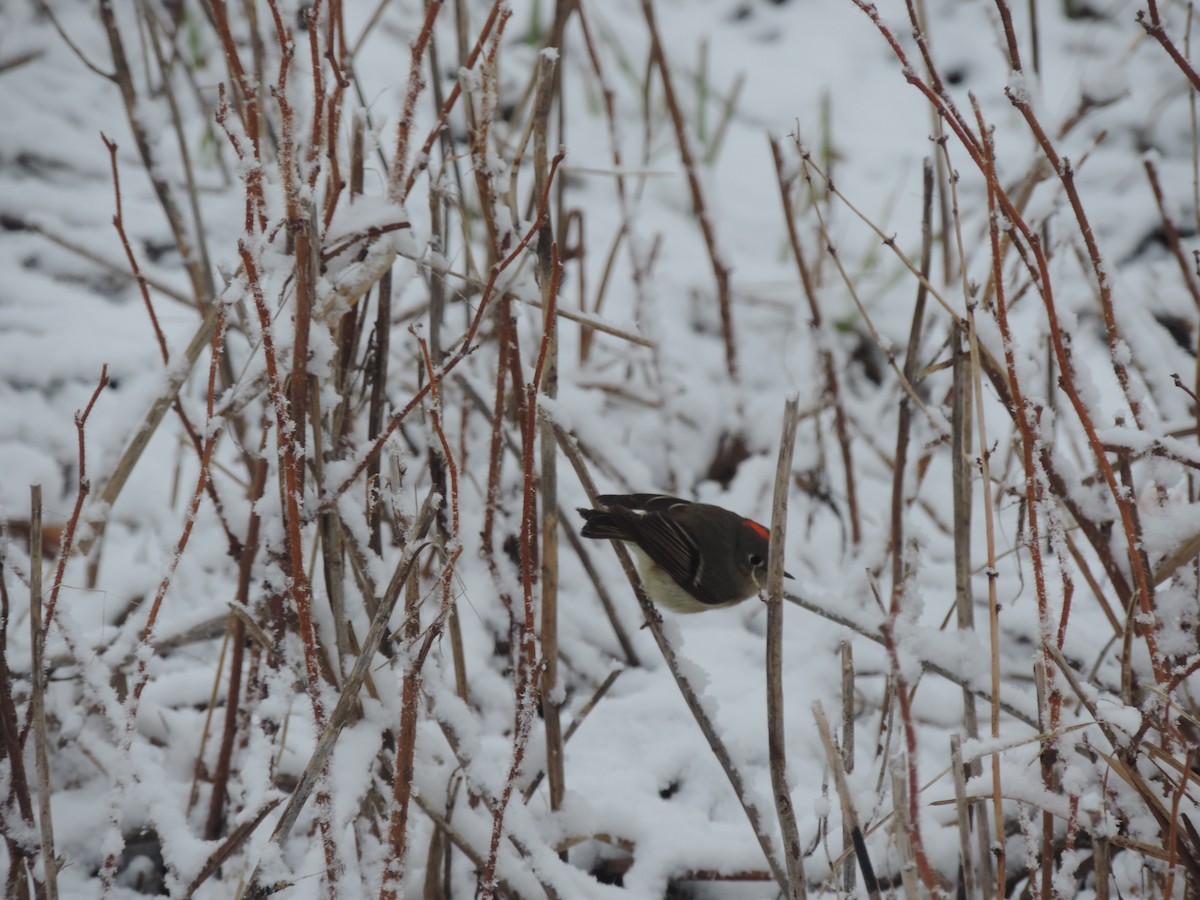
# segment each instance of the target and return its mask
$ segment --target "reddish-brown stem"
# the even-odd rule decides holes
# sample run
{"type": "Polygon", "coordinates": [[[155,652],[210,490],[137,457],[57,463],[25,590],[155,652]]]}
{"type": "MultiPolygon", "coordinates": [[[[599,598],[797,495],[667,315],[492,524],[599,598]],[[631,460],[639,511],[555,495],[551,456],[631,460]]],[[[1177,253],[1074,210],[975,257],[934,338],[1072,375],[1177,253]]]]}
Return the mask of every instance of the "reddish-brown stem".
{"type": "Polygon", "coordinates": [[[1167,34],[1162,24],[1156,0],[1148,0],[1149,17],[1145,11],[1139,10],[1136,15],[1137,20],[1145,30],[1147,34],[1155,39],[1163,48],[1185,76],[1191,82],[1193,90],[1200,90],[1200,76],[1187,59],[1167,34]]]}
{"type": "Polygon", "coordinates": [[[237,44],[232,34],[225,0],[211,0],[210,6],[213,20],[235,88],[240,93],[241,101],[238,111],[245,131],[250,140],[253,158],[255,162],[261,163],[258,102],[257,91],[248,78],[237,48],[237,44]]]}
{"type": "Polygon", "coordinates": [[[1022,72],[1022,66],[1016,32],[1013,23],[1011,12],[1005,0],[999,0],[996,4],[1007,43],[1007,49],[1010,68],[1015,72],[1022,72]]]}
{"type": "MultiPolygon", "coordinates": [[[[510,253],[492,267],[487,283],[483,290],[474,316],[456,351],[445,359],[437,369],[436,377],[440,381],[476,348],[473,341],[494,296],[499,276],[517,259],[540,229],[547,214],[550,189],[563,156],[561,151],[552,160],[546,190],[541,199],[538,217],[510,253]]],[[[434,378],[432,378],[419,388],[404,406],[394,414],[349,475],[336,490],[328,493],[318,505],[304,516],[305,522],[326,510],[341,497],[361,475],[369,463],[380,451],[391,434],[424,399],[434,378]]]]}
{"type": "MultiPolygon", "coordinates": [[[[402,679],[400,723],[395,737],[397,750],[393,781],[392,811],[388,828],[388,843],[390,848],[380,887],[379,900],[398,900],[401,896],[401,883],[407,851],[407,826],[415,770],[414,759],[419,710],[421,685],[420,665],[414,660],[408,664],[402,679]]],[[[405,639],[410,646],[416,643],[420,633],[420,621],[416,609],[406,600],[405,639]]],[[[408,589],[410,598],[415,596],[416,588],[414,583],[408,589]]]]}
{"type": "MultiPolygon", "coordinates": [[[[377,439],[382,430],[390,347],[391,317],[392,273],[390,267],[376,286],[376,314],[371,357],[374,366],[366,373],[370,377],[371,388],[367,424],[367,437],[371,442],[377,439]]],[[[369,546],[377,555],[382,552],[381,514],[381,503],[376,499],[368,502],[368,512],[371,531],[369,546]]],[[[377,490],[380,471],[379,458],[377,454],[368,463],[366,469],[368,492],[377,490]]]]}
{"type": "MultiPolygon", "coordinates": [[[[283,489],[286,565],[288,578],[287,595],[296,613],[304,658],[307,690],[313,711],[314,725],[319,731],[325,727],[327,716],[320,690],[326,681],[320,662],[321,656],[313,620],[311,587],[304,562],[301,511],[304,458],[303,446],[299,439],[296,423],[290,413],[279,370],[272,332],[271,319],[254,257],[244,239],[239,241],[239,254],[258,317],[268,378],[269,396],[275,415],[277,448],[283,489]]],[[[323,788],[318,791],[319,825],[326,865],[326,890],[334,890],[339,867],[330,818],[327,791],[323,788]]]]}
{"type": "MultiPolygon", "coordinates": [[[[848,419],[842,398],[836,363],[827,341],[821,341],[820,355],[825,382],[825,389],[834,407],[834,423],[845,474],[848,512],[851,526],[851,540],[856,547],[862,542],[862,529],[848,419]]],[[[783,155],[778,141],[770,137],[770,142],[789,241],[810,313],[809,326],[815,333],[823,328],[823,318],[815,283],[804,255],[796,222],[796,216],[789,182],[785,177],[783,155]]]]}
{"type": "MultiPolygon", "coordinates": [[[[1167,877],[1162,897],[1169,898],[1174,896],[1173,890],[1179,855],[1179,824],[1180,806],[1182,799],[1187,792],[1188,779],[1192,769],[1192,764],[1195,754],[1195,748],[1189,748],[1186,754],[1184,763],[1181,770],[1180,782],[1173,795],[1171,808],[1170,823],[1167,839],[1168,860],[1167,877]]],[[[1191,883],[1189,878],[1189,888],[1195,888],[1191,883]]]]}
{"type": "MultiPolygon", "coordinates": [[[[314,250],[319,238],[315,231],[315,223],[310,217],[298,222],[294,234],[295,258],[295,289],[294,334],[292,353],[292,369],[290,379],[289,402],[296,452],[302,457],[307,443],[306,438],[310,384],[308,365],[312,301],[316,290],[317,268],[314,250]]],[[[302,464],[298,472],[298,489],[303,494],[305,470],[302,464]]]]}
{"type": "MultiPolygon", "coordinates": [[[[327,168],[327,185],[323,223],[323,229],[328,230],[342,192],[346,187],[346,181],[341,175],[341,159],[337,149],[346,89],[351,85],[345,73],[347,53],[341,0],[335,0],[330,5],[324,55],[329,64],[334,80],[333,90],[325,99],[325,128],[324,143],[327,168]]],[[[315,190],[318,172],[315,150],[319,144],[314,132],[312,162],[309,186],[315,190]]],[[[317,43],[314,37],[312,43],[314,57],[314,80],[318,80],[316,73],[319,64],[316,59],[317,43]]]]}
{"type": "Polygon", "coordinates": [[[87,421],[101,393],[108,384],[107,365],[103,365],[98,383],[84,409],[76,413],[74,418],[77,435],[78,457],[78,489],[74,507],[62,534],[59,556],[50,595],[45,608],[42,638],[43,642],[53,620],[65,572],[66,564],[72,552],[75,534],[86,498],[90,492],[91,486],[86,467],[86,448],[85,429],[87,421]]]}
{"type": "Polygon", "coordinates": [[[651,53],[661,81],[664,96],[674,127],[681,160],[687,179],[692,199],[693,211],[700,227],[713,273],[723,336],[727,370],[730,378],[736,381],[739,376],[733,325],[729,266],[724,262],[691,149],[688,128],[675,92],[670,66],[666,58],[654,10],[654,0],[642,0],[641,4],[651,40],[651,53]]]}
{"type": "MultiPolygon", "coordinates": [[[[1025,220],[1021,211],[1005,191],[995,184],[996,204],[1014,229],[1014,240],[1018,234],[1030,250],[1033,262],[1031,271],[1043,301],[1055,362],[1061,374],[1058,383],[1083,427],[1097,467],[1119,512],[1136,588],[1140,611],[1147,616],[1154,615],[1154,585],[1142,561],[1131,507],[1132,499],[1126,495],[1118,481],[1086,407],[1074,383],[1071,356],[1059,324],[1048,263],[1039,238],[1025,220]]],[[[890,46],[903,68],[905,78],[925,95],[959,139],[981,173],[988,169],[981,145],[948,97],[930,87],[910,65],[905,52],[888,26],[882,22],[875,7],[866,0],[853,0],[871,19],[890,46]]],[[[1142,630],[1154,669],[1156,683],[1163,684],[1166,679],[1153,628],[1147,627],[1142,630]]],[[[1031,113],[1027,119],[1044,149],[1050,142],[1031,113]]],[[[1074,192],[1073,179],[1064,177],[1068,173],[1058,170],[1070,197],[1074,192]]],[[[1082,228],[1086,222],[1076,197],[1072,204],[1082,228]]],[[[1094,242],[1089,241],[1089,252],[1094,266],[1101,266],[1098,249],[1091,253],[1094,242]]],[[[1015,95],[1009,98],[1016,104],[1021,99],[1015,95]]],[[[1055,152],[1052,161],[1060,162],[1055,152]]],[[[1105,312],[1106,319],[1112,313],[1110,309],[1105,312]]]]}
{"type": "Polygon", "coordinates": [[[895,692],[905,737],[906,749],[907,809],[903,811],[904,825],[921,880],[930,894],[936,896],[939,892],[938,881],[925,851],[919,819],[921,787],[917,769],[917,747],[916,728],[911,709],[911,692],[901,670],[894,630],[900,611],[900,599],[904,590],[902,585],[893,590],[888,619],[881,626],[881,631],[889,657],[895,683],[895,692]]]}
{"type": "Polygon", "coordinates": [[[398,123],[397,143],[389,180],[388,195],[393,202],[401,202],[408,190],[401,191],[401,181],[407,165],[408,146],[418,98],[425,86],[423,59],[432,36],[434,24],[442,6],[442,0],[431,0],[426,5],[426,15],[420,31],[412,44],[408,81],[401,113],[398,123]]]}
{"type": "MultiPolygon", "coordinates": [[[[277,0],[268,0],[268,5],[273,17],[277,41],[280,49],[280,60],[275,84],[270,89],[279,110],[279,155],[278,166],[282,183],[286,223],[290,229],[297,229],[301,214],[301,205],[295,127],[295,114],[289,99],[288,81],[295,50],[295,44],[289,29],[285,26],[277,0]]],[[[319,119],[319,109],[316,113],[319,119]]]]}
{"type": "Polygon", "coordinates": [[[1178,228],[1168,212],[1164,195],[1158,176],[1157,165],[1150,159],[1145,159],[1144,166],[1159,213],[1166,242],[1180,269],[1181,276],[1196,306],[1200,309],[1200,287],[1197,283],[1197,277],[1194,266],[1194,261],[1190,260],[1182,242],[1178,228]]]}
{"type": "Polygon", "coordinates": [[[303,12],[306,29],[309,39],[310,63],[310,72],[313,84],[312,117],[310,124],[309,144],[306,152],[307,185],[310,190],[315,189],[320,169],[318,164],[325,135],[326,117],[330,110],[326,104],[327,97],[322,70],[320,44],[321,32],[318,26],[320,2],[303,12]]]}
{"type": "Polygon", "coordinates": [[[124,226],[122,202],[117,154],[117,144],[102,133],[101,138],[109,152],[114,192],[115,211],[112,222],[116,229],[148,314],[160,351],[163,363],[169,363],[170,357],[166,342],[150,297],[147,282],[141,271],[139,263],[130,243],[124,226]]]}
{"type": "MultiPolygon", "coordinates": [[[[245,624],[240,617],[234,616],[229,683],[225,705],[225,718],[221,742],[212,780],[210,802],[205,827],[205,840],[215,841],[223,832],[225,802],[236,733],[245,645],[245,624]]],[[[261,520],[255,506],[263,495],[268,468],[266,458],[261,456],[256,460],[249,495],[251,511],[239,562],[236,602],[246,608],[249,604],[252,567],[258,552],[260,524],[261,520]]]]}
{"type": "MultiPolygon", "coordinates": [[[[548,328],[543,334],[532,380],[525,388],[522,427],[523,448],[522,459],[524,488],[521,525],[520,556],[523,603],[523,615],[520,621],[517,698],[512,760],[502,793],[493,812],[493,826],[487,864],[481,879],[481,897],[487,900],[494,896],[497,887],[496,868],[505,812],[520,772],[535,718],[540,669],[537,664],[537,644],[534,589],[538,574],[537,507],[537,480],[535,470],[538,405],[538,397],[552,331],[548,328]]],[[[552,282],[548,294],[548,315],[552,317],[561,267],[554,246],[551,267],[552,282]]]]}
{"type": "MultiPolygon", "coordinates": [[[[0,758],[7,759],[8,797],[8,827],[3,829],[5,845],[9,854],[9,870],[5,880],[6,896],[18,897],[20,888],[25,888],[27,875],[36,865],[37,850],[29,841],[18,838],[14,810],[26,835],[33,835],[37,830],[29,781],[26,774],[23,740],[14,699],[12,676],[8,664],[8,624],[13,620],[4,568],[4,557],[0,554],[0,743],[0,758]]],[[[30,566],[42,566],[42,561],[37,554],[31,553],[30,566]]],[[[33,702],[27,709],[27,722],[33,722],[33,702]]],[[[31,546],[37,539],[33,530],[35,514],[31,519],[31,546]]],[[[33,665],[38,665],[40,658],[35,646],[33,656],[33,665]]],[[[32,636],[35,643],[40,640],[40,633],[32,636]]],[[[31,617],[31,627],[37,624],[31,617]]],[[[31,594],[34,586],[31,578],[31,594]]]]}
{"type": "Polygon", "coordinates": [[[244,166],[244,230],[246,234],[253,234],[256,227],[262,232],[266,227],[265,210],[266,206],[262,184],[262,167],[253,159],[249,159],[238,135],[229,122],[225,87],[223,83],[218,86],[218,103],[215,113],[215,120],[226,135],[235,154],[244,166]]]}
{"type": "Polygon", "coordinates": [[[256,261],[244,241],[239,241],[239,250],[247,281],[258,316],[269,385],[269,394],[274,411],[281,471],[284,481],[284,513],[290,581],[288,593],[297,614],[304,651],[308,690],[318,728],[324,726],[325,715],[319,689],[324,679],[321,675],[311,610],[311,594],[304,562],[301,531],[300,494],[302,458],[297,451],[294,421],[289,413],[278,366],[272,333],[271,319],[259,277],[256,261]]]}
{"type": "Polygon", "coordinates": [[[472,168],[483,225],[487,235],[488,258],[489,264],[504,255],[511,243],[511,230],[502,226],[494,187],[492,167],[490,163],[490,133],[495,113],[493,106],[498,96],[493,84],[496,72],[498,54],[503,31],[502,27],[497,29],[490,43],[480,71],[479,86],[474,92],[476,104],[468,104],[467,115],[470,138],[469,148],[473,164],[472,168]]]}
{"type": "MultiPolygon", "coordinates": [[[[397,759],[393,784],[393,806],[388,828],[389,858],[381,885],[380,900],[397,900],[401,895],[401,878],[407,851],[407,823],[412,794],[416,733],[421,683],[420,671],[429,645],[428,640],[423,651],[409,663],[403,678],[400,727],[397,736],[397,759]]],[[[438,440],[449,485],[448,501],[451,509],[451,540],[456,543],[460,532],[458,492],[458,468],[443,428],[440,383],[434,379],[435,371],[427,342],[410,327],[410,332],[417,339],[427,371],[431,376],[429,406],[430,426],[438,440]]],[[[457,552],[451,554],[441,579],[443,589],[439,623],[448,616],[453,607],[453,572],[457,556],[457,552]]],[[[405,639],[411,648],[420,636],[420,620],[415,607],[405,609],[405,639]]],[[[441,624],[435,624],[435,628],[440,634],[441,624]]]]}
{"type": "MultiPolygon", "coordinates": [[[[427,168],[433,144],[437,141],[448,118],[461,93],[461,78],[453,86],[440,110],[437,118],[417,156],[417,161],[408,173],[400,199],[406,200],[419,174],[427,168]]],[[[499,20],[499,30],[503,31],[504,26],[512,14],[510,6],[498,0],[494,0],[487,19],[481,29],[474,47],[465,63],[465,69],[473,68],[492,30],[499,20]]],[[[397,171],[397,163],[393,163],[393,171],[397,171]]]]}
{"type": "Polygon", "coordinates": [[[495,318],[498,325],[496,374],[494,400],[492,409],[483,525],[481,533],[481,553],[508,615],[512,616],[512,599],[509,592],[502,588],[503,581],[495,554],[495,526],[504,448],[506,381],[511,368],[509,359],[516,351],[516,333],[509,310],[512,301],[507,297],[501,297],[495,318]]]}

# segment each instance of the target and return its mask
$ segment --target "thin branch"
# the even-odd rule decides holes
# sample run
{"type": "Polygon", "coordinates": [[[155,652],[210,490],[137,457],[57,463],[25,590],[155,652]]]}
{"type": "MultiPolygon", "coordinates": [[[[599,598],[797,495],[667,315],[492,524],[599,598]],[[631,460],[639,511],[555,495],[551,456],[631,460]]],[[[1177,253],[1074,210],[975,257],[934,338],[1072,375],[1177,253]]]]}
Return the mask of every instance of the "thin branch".
{"type": "Polygon", "coordinates": [[[43,881],[46,900],[57,900],[59,861],[56,856],[51,804],[52,791],[45,703],[48,679],[45,664],[46,633],[42,621],[42,489],[40,484],[31,485],[30,597],[31,661],[30,708],[34,733],[43,881]]]}
{"type": "Polygon", "coordinates": [[[715,229],[699,177],[686,123],[674,87],[671,67],[667,59],[654,10],[654,0],[642,0],[641,4],[651,41],[651,55],[659,74],[665,99],[673,124],[681,159],[691,194],[694,214],[700,227],[713,273],[723,336],[727,371],[731,379],[738,380],[738,366],[733,326],[730,269],[719,246],[715,229]]]}
{"type": "Polygon", "coordinates": [[[772,789],[783,839],[783,850],[788,879],[785,895],[793,900],[802,900],[807,894],[803,862],[803,849],[800,841],[787,773],[784,719],[783,670],[783,612],[782,591],[787,518],[787,499],[796,432],[800,418],[798,397],[792,396],[785,403],[775,482],[768,557],[766,666],[768,753],[772,789]]]}

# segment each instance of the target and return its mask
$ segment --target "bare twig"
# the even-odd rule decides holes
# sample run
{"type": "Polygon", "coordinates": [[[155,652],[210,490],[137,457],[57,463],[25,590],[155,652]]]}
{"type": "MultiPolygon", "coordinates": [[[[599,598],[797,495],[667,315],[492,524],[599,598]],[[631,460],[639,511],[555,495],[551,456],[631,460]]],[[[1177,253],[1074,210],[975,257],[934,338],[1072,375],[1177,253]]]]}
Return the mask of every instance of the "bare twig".
{"type": "Polygon", "coordinates": [[[955,794],[957,818],[960,842],[959,846],[960,860],[959,866],[965,897],[976,897],[976,877],[971,840],[971,809],[966,798],[966,783],[967,771],[962,759],[960,735],[954,734],[950,736],[951,763],[955,794]]]}
{"type": "Polygon", "coordinates": [[[798,397],[792,396],[785,404],[775,482],[770,535],[767,593],[768,601],[766,657],[768,755],[774,800],[783,838],[783,851],[788,880],[786,895],[794,900],[807,897],[801,845],[788,781],[784,721],[782,628],[783,612],[782,589],[787,519],[787,498],[799,411],[798,397]]]}
{"type": "MultiPolygon", "coordinates": [[[[13,619],[5,569],[9,544],[7,529],[0,533],[0,647],[5,651],[0,653],[0,755],[8,761],[7,776],[10,782],[6,823],[9,827],[2,829],[5,847],[9,855],[8,873],[4,880],[6,895],[15,897],[22,896],[19,892],[27,885],[37,864],[36,851],[27,841],[19,839],[15,826],[19,816],[20,828],[27,834],[33,834],[37,828],[22,747],[22,735],[14,699],[13,674],[8,666],[9,626],[13,619]]],[[[41,565],[41,559],[30,553],[34,570],[41,565]]],[[[31,534],[31,551],[35,540],[41,550],[41,539],[31,534]]]]}
{"type": "MultiPolygon", "coordinates": [[[[840,756],[842,768],[847,775],[854,770],[855,760],[855,734],[856,712],[855,675],[852,643],[844,640],[841,644],[842,707],[841,752],[840,756]]],[[[856,872],[854,861],[849,855],[856,842],[861,840],[861,833],[856,838],[851,821],[844,818],[842,831],[843,843],[843,856],[847,857],[843,867],[842,889],[849,893],[855,890],[856,872]]]]}
{"type": "MultiPolygon", "coordinates": [[[[97,401],[109,382],[106,364],[102,369],[98,383],[86,407],[75,414],[78,449],[78,487],[75,504],[61,538],[59,555],[49,599],[46,605],[40,640],[44,641],[52,622],[65,575],[66,565],[72,551],[75,533],[79,526],[85,501],[91,490],[91,482],[87,474],[85,430],[87,421],[97,401]]],[[[22,746],[28,726],[28,714],[22,734],[22,746]]]]}
{"type": "MultiPolygon", "coordinates": [[[[235,615],[232,631],[229,682],[225,703],[225,718],[221,742],[212,781],[210,799],[205,829],[206,840],[216,840],[222,832],[228,780],[230,775],[238,718],[246,630],[246,622],[235,615]]],[[[261,518],[252,504],[243,548],[239,563],[236,602],[243,607],[249,606],[252,567],[258,553],[261,518]]],[[[249,498],[254,505],[261,499],[265,486],[267,474],[267,460],[260,456],[254,471],[249,498]]]]}
{"type": "Polygon", "coordinates": [[[1147,0],[1147,11],[1139,10],[1136,14],[1136,18],[1149,35],[1159,42],[1168,55],[1192,85],[1194,91],[1200,89],[1200,75],[1190,63],[1186,57],[1178,48],[1167,33],[1163,25],[1156,0],[1147,0]]]}
{"type": "Polygon", "coordinates": [[[713,273],[724,342],[727,372],[732,380],[738,379],[738,366],[734,336],[730,282],[730,270],[718,243],[716,232],[700,181],[690,141],[688,128],[675,92],[671,67],[667,59],[654,9],[654,0],[642,0],[641,4],[651,41],[651,56],[659,73],[664,95],[674,128],[681,158],[691,194],[694,213],[702,233],[713,273]]]}
{"type": "Polygon", "coordinates": [[[854,851],[863,875],[864,886],[871,900],[878,900],[880,893],[873,866],[869,857],[851,792],[846,779],[846,773],[836,746],[827,718],[819,701],[812,704],[813,717],[825,751],[827,761],[834,774],[834,780],[844,819],[852,836],[854,851]]]}
{"type": "MultiPolygon", "coordinates": [[[[433,518],[432,504],[427,497],[413,527],[410,544],[395,570],[362,644],[362,649],[344,683],[337,703],[325,724],[308,763],[297,784],[272,834],[271,840],[281,847],[291,831],[301,810],[315,787],[330,758],[337,740],[358,701],[358,693],[381,642],[388,630],[388,623],[401,592],[411,576],[419,555],[429,545],[421,542],[433,518]]],[[[248,881],[247,896],[256,896],[262,887],[259,883],[261,862],[248,881]]]]}
{"type": "Polygon", "coordinates": [[[52,791],[45,703],[48,678],[45,666],[45,650],[46,634],[42,621],[42,491],[40,483],[31,486],[30,594],[31,664],[31,688],[30,703],[35,746],[35,758],[44,889],[46,900],[57,900],[59,862],[56,856],[51,804],[52,791]]]}
{"type": "MultiPolygon", "coordinates": [[[[560,714],[558,623],[559,546],[559,507],[557,483],[557,446],[551,424],[543,418],[538,424],[540,450],[539,491],[541,502],[541,640],[543,667],[540,681],[541,705],[546,741],[546,768],[551,810],[561,809],[565,791],[563,735],[560,714]]],[[[544,367],[541,379],[541,391],[553,403],[558,393],[557,287],[560,273],[554,269],[558,252],[551,221],[547,218],[538,237],[538,280],[542,290],[544,367]]],[[[537,88],[532,122],[534,143],[534,198],[544,194],[549,173],[549,134],[551,105],[555,98],[555,57],[544,51],[539,58],[537,88]]]]}
{"type": "Polygon", "coordinates": [[[408,146],[412,124],[415,114],[417,100],[425,85],[423,60],[432,35],[435,22],[442,5],[442,0],[431,0],[426,5],[426,15],[422,26],[411,46],[411,57],[408,82],[398,128],[397,141],[388,188],[389,198],[400,203],[408,193],[408,188],[401,189],[401,179],[407,166],[408,146]]]}
{"type": "MultiPolygon", "coordinates": [[[[534,468],[534,448],[538,425],[538,399],[551,355],[551,344],[554,339],[554,329],[545,329],[543,335],[532,380],[525,388],[522,420],[523,454],[522,462],[523,484],[520,535],[520,561],[522,596],[522,615],[517,619],[519,647],[517,664],[516,717],[513,732],[513,753],[508,773],[500,796],[493,810],[493,829],[487,865],[481,879],[482,897],[487,900],[494,894],[496,883],[495,870],[503,827],[504,816],[522,766],[535,716],[535,700],[541,690],[539,685],[545,669],[538,665],[534,607],[534,585],[539,571],[536,514],[537,485],[534,468]]],[[[556,300],[561,266],[557,257],[557,245],[552,245],[547,270],[546,301],[549,308],[556,300]]],[[[548,317],[552,319],[552,310],[548,309],[548,317]]]]}
{"type": "MultiPolygon", "coordinates": [[[[839,445],[846,484],[846,493],[852,543],[857,546],[862,541],[862,530],[848,420],[841,392],[838,368],[828,341],[820,341],[820,355],[825,381],[825,390],[831,398],[834,409],[834,423],[839,445]]],[[[786,177],[782,148],[777,138],[769,138],[789,241],[809,309],[811,326],[815,331],[823,328],[823,318],[816,283],[804,254],[799,235],[790,182],[786,177]]]]}
{"type": "Polygon", "coordinates": [[[205,290],[211,283],[208,274],[202,271],[181,212],[172,189],[154,155],[154,143],[146,130],[141,107],[142,98],[138,94],[126,55],[120,28],[117,23],[111,0],[100,0],[98,9],[113,56],[114,78],[121,92],[129,125],[134,137],[144,169],[151,182],[160,205],[168,221],[173,239],[183,261],[198,305],[210,299],[205,290]]]}
{"type": "MultiPolygon", "coordinates": [[[[190,376],[193,368],[205,348],[209,347],[223,312],[223,302],[217,302],[211,307],[187,346],[182,360],[168,370],[163,388],[150,407],[98,494],[96,508],[100,510],[108,510],[119,496],[167,411],[173,407],[180,390],[190,376]]],[[[103,534],[105,521],[101,518],[89,522],[91,533],[80,541],[79,549],[82,554],[87,554],[92,546],[103,534]]]]}

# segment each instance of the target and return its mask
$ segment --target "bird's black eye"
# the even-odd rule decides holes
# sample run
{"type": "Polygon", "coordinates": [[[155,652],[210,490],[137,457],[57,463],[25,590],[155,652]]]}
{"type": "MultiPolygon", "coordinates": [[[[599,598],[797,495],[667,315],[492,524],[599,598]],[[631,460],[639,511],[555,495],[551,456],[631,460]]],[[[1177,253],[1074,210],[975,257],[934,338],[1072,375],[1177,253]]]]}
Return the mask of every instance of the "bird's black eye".
{"type": "Polygon", "coordinates": [[[764,565],[764,559],[757,554],[750,554],[749,559],[751,566],[756,568],[764,565]]]}

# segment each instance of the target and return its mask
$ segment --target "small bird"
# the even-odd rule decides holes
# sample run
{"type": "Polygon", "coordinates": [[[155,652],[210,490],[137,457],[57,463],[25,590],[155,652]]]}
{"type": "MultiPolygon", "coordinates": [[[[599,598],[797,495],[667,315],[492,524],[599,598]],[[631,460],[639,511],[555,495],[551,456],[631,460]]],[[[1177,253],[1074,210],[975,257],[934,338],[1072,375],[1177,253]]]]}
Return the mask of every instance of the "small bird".
{"type": "Polygon", "coordinates": [[[752,596],[766,587],[769,530],[757,522],[720,507],[662,495],[641,493],[624,495],[601,495],[596,498],[599,509],[578,509],[585,520],[581,535],[587,538],[619,540],[631,545],[638,559],[643,584],[652,601],[675,612],[691,613],[731,606],[752,596]]]}

